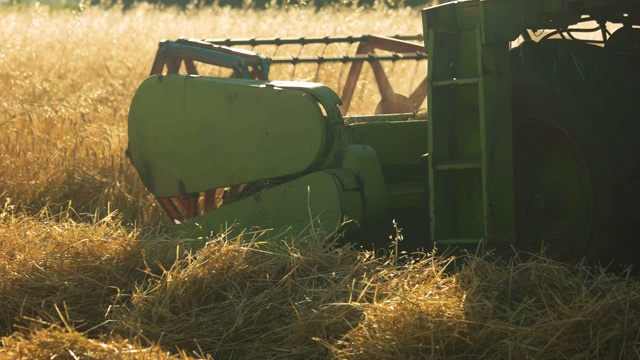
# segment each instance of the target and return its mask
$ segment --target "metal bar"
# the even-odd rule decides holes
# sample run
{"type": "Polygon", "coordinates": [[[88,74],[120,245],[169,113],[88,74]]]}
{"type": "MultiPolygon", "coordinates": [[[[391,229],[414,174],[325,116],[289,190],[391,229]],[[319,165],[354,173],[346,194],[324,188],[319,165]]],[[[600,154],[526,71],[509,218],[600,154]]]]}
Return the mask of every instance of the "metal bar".
{"type": "Polygon", "coordinates": [[[417,119],[415,115],[411,113],[403,113],[401,114],[396,114],[374,115],[362,115],[345,117],[344,120],[348,125],[382,122],[382,123],[397,122],[401,122],[413,120],[417,119]]]}
{"type": "Polygon", "coordinates": [[[398,53],[404,53],[425,52],[425,49],[423,43],[419,44],[403,40],[380,36],[370,35],[368,41],[374,48],[388,51],[398,53]]]}
{"type": "Polygon", "coordinates": [[[172,57],[168,57],[166,63],[167,69],[167,73],[171,74],[178,73],[182,62],[181,58],[172,57]]]}
{"type": "Polygon", "coordinates": [[[150,75],[161,74],[164,68],[166,61],[166,57],[162,51],[158,51],[154,59],[152,67],[150,73],[150,75]]]}
{"type": "Polygon", "coordinates": [[[425,100],[427,95],[427,87],[428,77],[425,77],[421,83],[414,90],[409,97],[410,100],[414,107],[418,108],[425,100]]]}
{"type": "Polygon", "coordinates": [[[178,42],[166,42],[163,46],[162,51],[169,57],[178,57],[227,67],[235,69],[238,65],[239,61],[243,61],[250,66],[257,66],[261,65],[261,61],[260,57],[254,54],[235,53],[232,49],[216,48],[207,49],[193,44],[178,42]]]}
{"type": "Polygon", "coordinates": [[[375,49],[394,52],[391,56],[397,60],[398,52],[402,52],[403,59],[407,59],[411,58],[417,60],[427,59],[427,55],[424,51],[423,46],[398,39],[394,39],[377,36],[369,36],[365,42],[360,42],[356,50],[356,54],[351,57],[346,56],[352,64],[342,91],[341,99],[343,103],[340,107],[343,115],[347,113],[351,103],[355,88],[361,73],[364,61],[369,62],[372,66],[375,73],[378,87],[381,95],[384,95],[387,91],[387,86],[381,85],[380,80],[385,81],[380,77],[385,77],[384,73],[379,65],[378,61],[383,61],[387,55],[378,55],[374,54],[375,49]],[[366,60],[350,60],[354,58],[366,60]]]}
{"type": "Polygon", "coordinates": [[[449,86],[458,86],[471,85],[475,85],[479,83],[479,78],[475,77],[473,78],[466,78],[450,80],[434,81],[431,82],[432,86],[438,87],[449,86]]]}
{"type": "Polygon", "coordinates": [[[288,64],[313,63],[321,64],[322,63],[340,62],[344,63],[357,62],[391,61],[414,60],[426,60],[428,57],[426,53],[416,52],[418,53],[396,53],[389,55],[365,54],[361,54],[340,56],[298,57],[294,56],[288,57],[284,57],[268,58],[267,61],[271,64],[280,64],[284,63],[288,64]]]}
{"type": "Polygon", "coordinates": [[[381,98],[384,99],[391,96],[395,93],[389,80],[385,73],[383,68],[379,61],[375,61],[370,63],[378,88],[381,98]]]}
{"type": "MultiPolygon", "coordinates": [[[[364,62],[356,62],[351,64],[347,78],[343,87],[341,96],[342,104],[340,108],[343,115],[347,114],[350,106],[357,82],[359,78],[364,62]]],[[[359,56],[367,53],[371,53],[373,50],[370,44],[368,43],[361,42],[358,46],[356,50],[356,55],[359,56]]]]}
{"type": "Polygon", "coordinates": [[[199,193],[194,193],[196,194],[191,194],[185,196],[188,208],[188,215],[187,213],[188,218],[191,218],[196,216],[199,215],[198,207],[199,193]]]}
{"type": "Polygon", "coordinates": [[[157,200],[161,206],[171,219],[175,221],[175,220],[180,221],[184,221],[185,219],[180,212],[171,198],[166,198],[156,197],[157,200]]]}
{"type": "Polygon", "coordinates": [[[482,160],[478,158],[479,159],[458,159],[454,160],[433,162],[433,166],[434,170],[440,171],[455,170],[476,169],[480,169],[482,166],[482,160]]]}
{"type": "Polygon", "coordinates": [[[198,75],[198,73],[194,63],[193,60],[189,59],[185,59],[184,62],[185,68],[188,74],[191,75],[198,75]]]}
{"type": "MultiPolygon", "coordinates": [[[[203,41],[211,44],[229,46],[249,45],[253,46],[262,45],[282,45],[295,44],[299,45],[316,44],[348,43],[350,44],[368,41],[373,35],[363,35],[361,36],[329,37],[311,37],[289,38],[247,38],[213,39],[204,39],[203,41]]],[[[422,41],[424,37],[420,34],[418,35],[399,35],[389,36],[389,38],[406,41],[422,41]]]]}

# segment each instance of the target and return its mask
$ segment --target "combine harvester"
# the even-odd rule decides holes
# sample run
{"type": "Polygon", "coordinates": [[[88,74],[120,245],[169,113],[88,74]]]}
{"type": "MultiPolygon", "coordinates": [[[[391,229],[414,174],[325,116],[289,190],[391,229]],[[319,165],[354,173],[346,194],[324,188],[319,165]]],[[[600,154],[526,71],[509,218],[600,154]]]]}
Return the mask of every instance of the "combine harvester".
{"type": "Polygon", "coordinates": [[[179,227],[198,236],[220,233],[233,223],[237,229],[252,227],[299,235],[321,228],[331,231],[348,219],[347,231],[358,237],[386,237],[392,219],[397,219],[415,246],[429,247],[431,241],[439,245],[513,244],[518,248],[537,251],[544,242],[557,257],[635,263],[640,240],[640,0],[487,0],[452,2],[423,9],[424,38],[368,36],[333,38],[194,40],[161,41],[149,78],[140,85],[130,105],[128,154],[145,185],[179,227]],[[310,64],[318,69],[337,63],[338,84],[332,88],[315,82],[271,80],[276,68],[287,63],[294,78],[298,66],[310,64]],[[363,96],[380,100],[365,115],[350,110],[353,96],[364,87],[362,77],[373,73],[377,90],[363,96]],[[258,47],[274,49],[293,45],[318,48],[315,56],[262,56],[258,47]],[[388,75],[399,63],[415,64],[426,71],[410,71],[399,81],[388,75]],[[347,48],[347,54],[330,55],[329,46],[347,48]],[[403,95],[394,89],[398,83],[410,88],[403,95]]]}

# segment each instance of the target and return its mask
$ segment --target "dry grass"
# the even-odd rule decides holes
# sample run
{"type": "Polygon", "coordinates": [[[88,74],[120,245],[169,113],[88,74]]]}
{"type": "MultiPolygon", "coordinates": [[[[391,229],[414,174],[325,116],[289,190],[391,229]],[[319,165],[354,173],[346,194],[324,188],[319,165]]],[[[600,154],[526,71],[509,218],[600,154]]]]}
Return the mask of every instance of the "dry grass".
{"type": "Polygon", "coordinates": [[[200,251],[193,251],[185,243],[163,238],[161,234],[132,232],[123,229],[118,220],[107,219],[96,224],[82,224],[63,218],[4,215],[0,235],[5,251],[1,260],[0,299],[3,305],[0,355],[47,358],[53,354],[85,354],[88,359],[98,348],[105,351],[93,357],[106,358],[132,348],[141,355],[170,353],[182,357],[311,359],[316,358],[391,359],[429,358],[580,359],[640,358],[640,282],[581,266],[572,267],[541,258],[504,264],[477,257],[458,258],[424,255],[395,266],[396,259],[373,258],[370,254],[327,241],[266,239],[259,234],[245,234],[239,238],[210,240],[200,251]]]}
{"type": "Polygon", "coordinates": [[[178,262],[154,281],[136,289],[130,303],[123,309],[122,318],[114,324],[116,333],[133,338],[139,334],[165,345],[194,350],[203,350],[221,359],[232,358],[250,359],[275,358],[326,358],[329,350],[323,345],[341,337],[360,320],[360,311],[348,302],[360,293],[361,279],[367,272],[368,262],[358,259],[357,253],[346,247],[308,246],[303,251],[298,247],[283,247],[266,250],[257,243],[238,238],[231,240],[219,240],[211,243],[197,253],[178,262]]]}
{"type": "Polygon", "coordinates": [[[56,216],[44,211],[37,215],[13,214],[9,211],[0,212],[0,245],[3,249],[0,256],[0,334],[8,335],[16,321],[38,318],[48,322],[64,321],[84,331],[89,330],[104,323],[106,316],[112,307],[117,305],[132,284],[145,277],[146,257],[150,257],[150,264],[158,271],[157,262],[171,264],[175,257],[169,250],[177,244],[156,238],[153,242],[144,240],[145,236],[136,230],[125,230],[119,223],[119,219],[105,218],[94,223],[79,223],[72,220],[67,214],[56,216]]]}
{"type": "Polygon", "coordinates": [[[154,360],[159,359],[194,359],[183,352],[172,354],[157,346],[144,347],[139,343],[132,343],[125,339],[116,338],[108,340],[101,340],[91,339],[78,332],[68,328],[53,325],[45,328],[35,327],[23,332],[16,332],[12,336],[3,338],[0,350],[0,359],[106,359],[111,359],[115,360],[126,359],[154,360]]]}
{"type": "Polygon", "coordinates": [[[373,282],[378,288],[379,299],[362,304],[365,320],[343,338],[334,354],[341,358],[376,359],[418,358],[543,359],[640,359],[640,285],[637,281],[581,266],[574,267],[540,258],[525,261],[515,260],[509,264],[499,263],[471,256],[460,271],[453,275],[445,273],[447,259],[425,259],[398,269],[378,269],[376,276],[384,277],[373,282]]]}
{"type": "MultiPolygon", "coordinates": [[[[539,258],[503,264],[481,258],[458,259],[426,255],[399,265],[338,244],[323,245],[311,239],[265,239],[256,234],[245,234],[243,238],[215,239],[196,253],[185,239],[169,239],[156,226],[164,218],[125,158],[127,106],[137,85],[148,73],[158,39],[187,35],[192,37],[339,35],[375,32],[388,34],[421,32],[419,13],[413,10],[377,11],[291,9],[287,12],[215,9],[181,12],[140,7],[126,13],[90,8],[81,13],[55,12],[36,6],[20,10],[0,9],[0,138],[0,315],[0,358],[250,358],[509,358],[640,359],[640,284],[634,280],[583,267],[570,267],[539,258]],[[280,246],[267,246],[264,242],[278,242],[280,246]]],[[[335,72],[325,69],[320,80],[335,81],[335,72]]]]}

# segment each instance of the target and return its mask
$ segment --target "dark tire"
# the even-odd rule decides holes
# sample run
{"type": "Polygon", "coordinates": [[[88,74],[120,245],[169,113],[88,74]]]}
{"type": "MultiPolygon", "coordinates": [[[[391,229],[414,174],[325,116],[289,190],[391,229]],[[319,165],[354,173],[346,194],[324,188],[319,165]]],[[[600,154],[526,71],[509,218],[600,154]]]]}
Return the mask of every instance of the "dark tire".
{"type": "Polygon", "coordinates": [[[576,261],[584,257],[593,263],[623,265],[640,264],[640,98],[637,88],[640,78],[632,63],[625,64],[619,56],[607,53],[605,49],[587,50],[599,54],[592,64],[583,71],[592,76],[581,83],[572,78],[570,61],[560,57],[560,48],[573,55],[571,45],[559,43],[551,45],[533,45],[540,47],[528,53],[530,63],[540,57],[542,65],[514,67],[516,81],[512,87],[515,185],[517,241],[520,247],[535,252],[544,247],[548,253],[561,260],[576,261]],[[518,79],[533,79],[541,81],[517,83],[518,79]]]}

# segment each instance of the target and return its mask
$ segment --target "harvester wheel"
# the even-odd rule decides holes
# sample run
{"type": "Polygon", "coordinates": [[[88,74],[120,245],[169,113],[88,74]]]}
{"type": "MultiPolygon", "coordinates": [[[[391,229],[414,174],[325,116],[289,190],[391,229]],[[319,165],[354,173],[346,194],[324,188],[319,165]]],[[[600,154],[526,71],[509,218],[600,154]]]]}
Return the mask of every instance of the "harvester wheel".
{"type": "Polygon", "coordinates": [[[629,103],[630,110],[610,118],[606,117],[608,106],[603,113],[591,111],[594,99],[558,95],[554,88],[529,85],[513,85],[514,168],[517,239],[521,248],[536,252],[544,248],[551,255],[563,261],[576,261],[584,257],[593,262],[625,265],[639,263],[638,252],[640,248],[640,121],[637,105],[629,103]]]}

